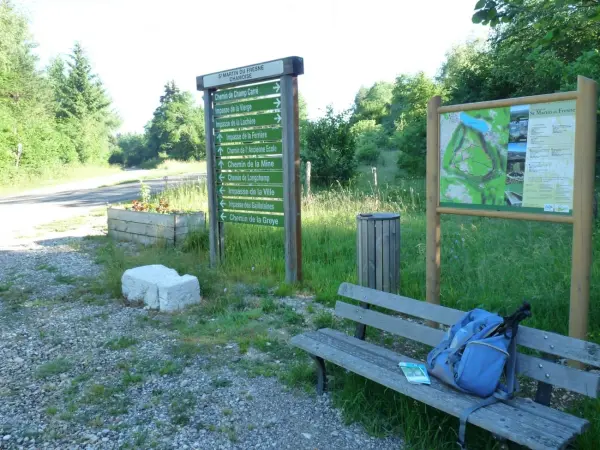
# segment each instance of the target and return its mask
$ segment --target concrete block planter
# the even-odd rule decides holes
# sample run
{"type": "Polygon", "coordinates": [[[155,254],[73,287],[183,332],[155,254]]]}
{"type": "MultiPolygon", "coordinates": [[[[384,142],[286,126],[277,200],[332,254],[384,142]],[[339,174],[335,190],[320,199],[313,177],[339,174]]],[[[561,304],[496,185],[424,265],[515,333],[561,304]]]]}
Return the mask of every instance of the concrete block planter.
{"type": "Polygon", "coordinates": [[[147,245],[163,242],[169,245],[175,245],[184,242],[187,234],[193,230],[206,228],[206,217],[204,212],[190,213],[180,213],[162,214],[150,212],[134,211],[110,207],[107,212],[108,222],[108,235],[118,240],[138,242],[147,245]]]}

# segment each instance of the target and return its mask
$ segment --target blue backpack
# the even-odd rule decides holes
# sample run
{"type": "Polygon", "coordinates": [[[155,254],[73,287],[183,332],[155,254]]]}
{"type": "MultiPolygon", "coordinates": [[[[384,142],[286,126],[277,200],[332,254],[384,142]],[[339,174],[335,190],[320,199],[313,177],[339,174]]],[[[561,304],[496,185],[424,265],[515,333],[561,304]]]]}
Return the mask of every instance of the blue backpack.
{"type": "Polygon", "coordinates": [[[459,444],[463,449],[467,418],[475,410],[502,400],[511,399],[517,387],[516,370],[516,335],[519,322],[531,314],[529,304],[525,303],[514,314],[505,318],[481,309],[475,309],[465,314],[463,318],[449,329],[443,341],[428,354],[427,366],[430,373],[447,384],[463,392],[485,398],[482,402],[467,409],[460,415],[459,444]],[[504,374],[506,384],[501,384],[501,379],[504,374]]]}

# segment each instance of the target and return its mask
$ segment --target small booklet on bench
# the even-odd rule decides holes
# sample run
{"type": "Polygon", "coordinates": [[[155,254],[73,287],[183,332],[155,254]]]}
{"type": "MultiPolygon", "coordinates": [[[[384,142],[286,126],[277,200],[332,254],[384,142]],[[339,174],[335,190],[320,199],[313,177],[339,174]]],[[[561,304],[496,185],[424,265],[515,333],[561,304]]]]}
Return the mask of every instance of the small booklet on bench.
{"type": "Polygon", "coordinates": [[[425,365],[423,364],[405,362],[401,362],[398,364],[401,369],[409,382],[415,384],[430,384],[430,380],[425,365]]]}

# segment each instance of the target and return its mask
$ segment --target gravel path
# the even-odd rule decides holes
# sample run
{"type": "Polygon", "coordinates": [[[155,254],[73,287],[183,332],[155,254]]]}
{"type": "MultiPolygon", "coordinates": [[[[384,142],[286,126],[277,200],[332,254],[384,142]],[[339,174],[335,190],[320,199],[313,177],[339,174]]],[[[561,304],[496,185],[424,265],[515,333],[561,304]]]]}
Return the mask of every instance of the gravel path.
{"type": "Polygon", "coordinates": [[[92,280],[100,274],[101,268],[94,263],[90,251],[97,241],[82,237],[91,234],[102,234],[103,217],[95,217],[79,229],[18,240],[0,246],[0,449],[115,449],[119,448],[202,449],[398,449],[403,445],[398,437],[381,439],[369,436],[359,425],[346,426],[327,395],[320,398],[296,389],[288,389],[275,378],[261,377],[250,378],[241,367],[256,353],[240,354],[237,345],[225,345],[210,352],[182,344],[177,331],[167,326],[171,316],[157,315],[138,308],[125,307],[115,300],[89,292],[92,280]]]}

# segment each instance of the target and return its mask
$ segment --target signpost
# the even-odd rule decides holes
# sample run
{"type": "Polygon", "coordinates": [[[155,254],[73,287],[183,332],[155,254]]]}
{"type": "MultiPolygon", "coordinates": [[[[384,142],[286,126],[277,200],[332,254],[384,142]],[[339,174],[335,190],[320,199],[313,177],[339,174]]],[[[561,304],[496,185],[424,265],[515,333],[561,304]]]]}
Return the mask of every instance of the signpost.
{"type": "Polygon", "coordinates": [[[289,57],[283,59],[256,64],[197,77],[197,88],[204,92],[209,202],[210,259],[212,267],[224,258],[224,222],[285,228],[285,254],[286,282],[293,283],[302,280],[300,191],[299,172],[299,126],[297,76],[304,73],[302,57],[289,57]]]}
{"type": "Polygon", "coordinates": [[[459,105],[441,106],[441,97],[433,97],[428,104],[427,144],[427,302],[439,304],[440,288],[440,253],[441,247],[440,214],[450,214],[543,221],[573,224],[573,234],[569,332],[571,337],[587,339],[592,239],[592,214],[595,162],[597,89],[595,81],[579,76],[577,91],[459,105]]]}

